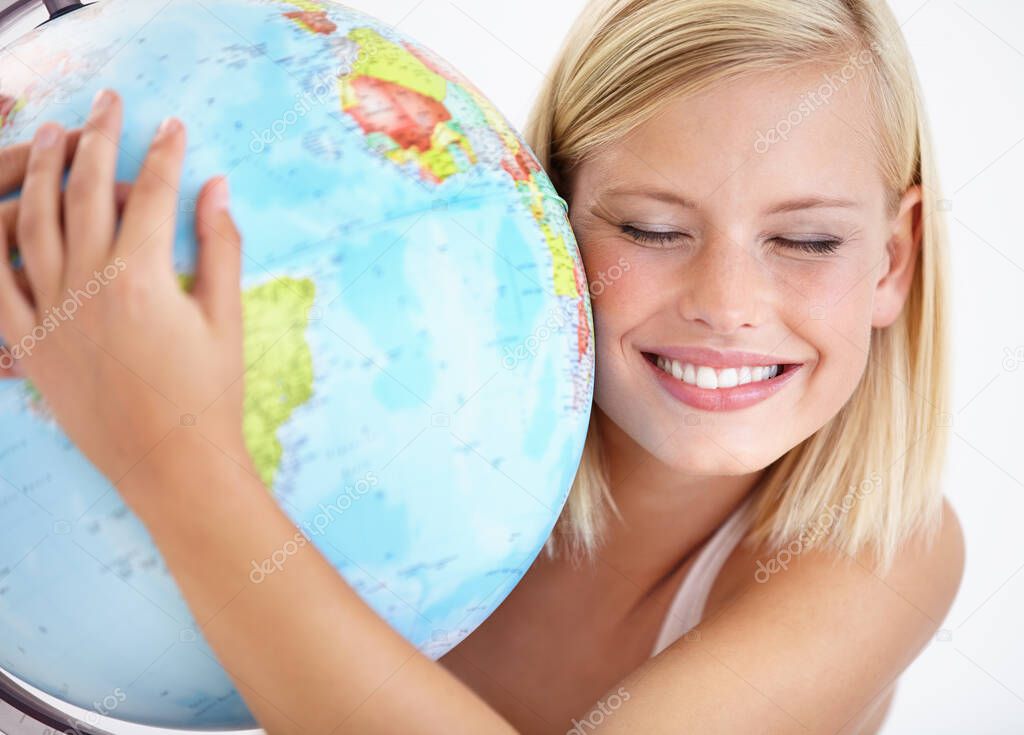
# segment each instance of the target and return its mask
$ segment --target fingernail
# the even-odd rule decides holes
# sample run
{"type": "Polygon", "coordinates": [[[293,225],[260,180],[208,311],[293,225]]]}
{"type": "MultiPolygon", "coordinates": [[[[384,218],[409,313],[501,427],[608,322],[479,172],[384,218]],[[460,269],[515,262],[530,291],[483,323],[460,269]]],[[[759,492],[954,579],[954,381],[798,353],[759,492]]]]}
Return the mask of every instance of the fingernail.
{"type": "Polygon", "coordinates": [[[113,94],[111,90],[107,89],[102,89],[97,92],[92,103],[92,115],[95,116],[101,113],[109,107],[113,100],[113,94]]]}
{"type": "Polygon", "coordinates": [[[216,211],[222,211],[228,209],[230,196],[229,185],[226,177],[220,176],[211,187],[210,193],[211,201],[211,207],[216,211]]]}
{"type": "Polygon", "coordinates": [[[54,124],[44,124],[37,132],[34,139],[34,146],[41,149],[49,148],[55,144],[59,136],[59,128],[54,124]]]}
{"type": "Polygon", "coordinates": [[[7,371],[10,376],[16,378],[21,378],[25,377],[22,365],[14,358],[6,348],[0,349],[0,367],[7,371]]]}
{"type": "Polygon", "coordinates": [[[181,128],[181,122],[177,118],[169,117],[162,121],[157,131],[156,140],[161,141],[166,139],[177,133],[181,128]]]}

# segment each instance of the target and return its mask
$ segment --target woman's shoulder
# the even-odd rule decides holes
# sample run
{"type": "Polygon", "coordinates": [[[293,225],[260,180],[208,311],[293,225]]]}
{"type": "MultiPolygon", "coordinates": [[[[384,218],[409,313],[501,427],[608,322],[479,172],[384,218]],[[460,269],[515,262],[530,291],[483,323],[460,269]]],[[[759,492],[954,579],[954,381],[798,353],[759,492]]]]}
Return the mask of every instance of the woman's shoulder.
{"type": "Polygon", "coordinates": [[[847,723],[858,733],[884,714],[893,682],[939,629],[956,595],[963,572],[964,540],[958,517],[945,499],[939,527],[930,539],[922,535],[907,539],[885,572],[878,572],[869,553],[852,557],[820,546],[797,553],[785,550],[752,549],[743,544],[737,545],[715,580],[700,624],[684,645],[703,649],[767,696],[774,697],[781,708],[816,731],[812,723],[847,723]]]}
{"type": "Polygon", "coordinates": [[[792,594],[801,597],[827,594],[829,589],[842,583],[868,585],[875,588],[880,584],[894,593],[898,590],[911,599],[927,599],[930,617],[944,617],[956,594],[963,574],[965,546],[961,525],[952,504],[944,497],[938,528],[930,538],[922,533],[908,538],[895,554],[890,568],[880,574],[870,552],[852,556],[822,545],[806,550],[792,546],[775,549],[738,544],[722,568],[713,586],[706,610],[705,619],[713,616],[716,610],[742,594],[775,587],[780,595],[792,594]]]}

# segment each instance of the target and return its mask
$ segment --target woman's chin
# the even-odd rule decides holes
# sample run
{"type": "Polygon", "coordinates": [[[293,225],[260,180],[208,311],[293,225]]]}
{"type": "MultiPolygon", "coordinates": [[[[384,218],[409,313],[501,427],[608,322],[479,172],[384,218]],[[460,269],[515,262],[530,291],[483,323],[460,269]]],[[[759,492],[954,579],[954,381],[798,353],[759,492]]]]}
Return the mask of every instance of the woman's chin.
{"type": "Polygon", "coordinates": [[[673,470],[685,475],[732,476],[748,475],[765,469],[782,456],[792,447],[778,441],[778,437],[768,446],[764,436],[737,437],[713,428],[694,427],[682,427],[667,440],[654,440],[650,437],[633,437],[662,463],[673,470]]]}

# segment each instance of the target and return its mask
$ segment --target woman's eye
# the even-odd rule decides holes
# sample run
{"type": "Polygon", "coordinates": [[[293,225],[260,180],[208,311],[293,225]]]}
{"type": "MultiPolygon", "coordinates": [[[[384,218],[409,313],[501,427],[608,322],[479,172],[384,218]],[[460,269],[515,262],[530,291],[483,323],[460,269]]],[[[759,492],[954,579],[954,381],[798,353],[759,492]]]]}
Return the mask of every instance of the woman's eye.
{"type": "Polygon", "coordinates": [[[623,233],[640,243],[657,244],[663,246],[682,238],[686,236],[684,233],[669,231],[653,231],[640,229],[629,225],[621,225],[620,228],[623,233]]]}
{"type": "Polygon", "coordinates": [[[834,253],[842,243],[843,239],[829,238],[806,240],[777,237],[768,241],[772,243],[780,245],[783,247],[816,254],[827,254],[834,253]]]}
{"type": "MultiPolygon", "coordinates": [[[[843,244],[842,238],[833,238],[801,239],[780,237],[770,238],[769,243],[789,249],[815,254],[832,254],[843,244]]],[[[671,231],[659,231],[645,230],[629,225],[621,225],[620,228],[622,232],[639,243],[659,245],[663,247],[687,237],[686,233],[671,231]]]]}

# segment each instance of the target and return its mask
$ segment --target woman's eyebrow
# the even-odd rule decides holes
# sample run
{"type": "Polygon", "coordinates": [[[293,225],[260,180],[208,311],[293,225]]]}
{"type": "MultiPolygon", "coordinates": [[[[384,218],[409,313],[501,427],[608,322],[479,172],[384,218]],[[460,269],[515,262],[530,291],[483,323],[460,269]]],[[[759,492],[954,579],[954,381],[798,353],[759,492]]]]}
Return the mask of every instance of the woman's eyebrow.
{"type": "Polygon", "coordinates": [[[631,196],[649,198],[672,203],[685,208],[696,209],[699,205],[694,201],[669,190],[644,188],[622,187],[613,187],[603,191],[601,195],[622,196],[631,196]]]}
{"type": "MultiPolygon", "coordinates": [[[[858,208],[861,204],[854,200],[838,197],[816,196],[808,196],[785,201],[772,205],[764,211],[764,215],[769,215],[818,208],[858,208]]],[[[700,208],[697,202],[670,190],[645,188],[621,187],[613,187],[603,191],[602,195],[619,196],[631,196],[648,198],[671,203],[684,208],[693,209],[700,208]]]]}
{"type": "Polygon", "coordinates": [[[833,197],[811,196],[781,202],[768,208],[765,212],[766,215],[797,211],[816,208],[854,208],[859,207],[860,203],[854,200],[833,197]]]}

